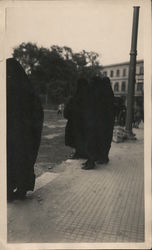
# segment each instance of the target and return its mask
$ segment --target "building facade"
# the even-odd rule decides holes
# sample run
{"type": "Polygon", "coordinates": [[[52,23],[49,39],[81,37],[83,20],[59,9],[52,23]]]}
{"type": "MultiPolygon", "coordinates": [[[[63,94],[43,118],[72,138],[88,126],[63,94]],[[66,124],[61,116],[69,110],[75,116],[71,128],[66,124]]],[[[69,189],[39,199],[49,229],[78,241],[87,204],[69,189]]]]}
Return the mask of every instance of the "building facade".
{"type": "MultiPolygon", "coordinates": [[[[108,76],[109,77],[111,81],[111,85],[114,92],[114,95],[117,97],[122,97],[124,100],[126,105],[128,86],[128,80],[129,66],[129,62],[123,62],[125,63],[114,64],[103,66],[102,72],[104,76],[108,76]]],[[[135,92],[135,106],[142,106],[143,108],[143,102],[144,82],[144,61],[142,60],[138,60],[136,64],[136,73],[135,92]]]]}

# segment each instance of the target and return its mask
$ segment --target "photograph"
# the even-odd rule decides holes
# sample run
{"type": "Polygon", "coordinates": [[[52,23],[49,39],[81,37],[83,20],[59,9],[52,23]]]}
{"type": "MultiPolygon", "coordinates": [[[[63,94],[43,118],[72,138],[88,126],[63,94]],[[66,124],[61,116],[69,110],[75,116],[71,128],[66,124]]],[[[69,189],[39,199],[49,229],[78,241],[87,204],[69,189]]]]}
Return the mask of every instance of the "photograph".
{"type": "Polygon", "coordinates": [[[0,244],[0,249],[102,249],[152,249],[151,224],[152,220],[151,211],[151,87],[152,80],[151,67],[151,18],[152,2],[148,0],[123,0],[65,0],[5,1],[1,0],[0,5],[0,17],[1,21],[0,30],[0,68],[2,69],[0,79],[2,83],[1,90],[1,102],[2,106],[0,110],[2,134],[1,152],[3,164],[1,178],[1,194],[3,211],[0,216],[2,222],[0,244]]]}

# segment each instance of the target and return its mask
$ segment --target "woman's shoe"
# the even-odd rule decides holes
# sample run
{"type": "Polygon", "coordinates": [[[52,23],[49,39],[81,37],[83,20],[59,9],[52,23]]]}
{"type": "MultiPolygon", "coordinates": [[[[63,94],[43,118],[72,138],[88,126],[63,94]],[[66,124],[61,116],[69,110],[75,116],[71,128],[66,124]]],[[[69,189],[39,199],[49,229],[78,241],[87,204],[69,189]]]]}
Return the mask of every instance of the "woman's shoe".
{"type": "Polygon", "coordinates": [[[26,191],[22,191],[18,190],[15,192],[14,193],[14,199],[18,200],[22,200],[26,199],[26,191]]]}
{"type": "Polygon", "coordinates": [[[82,169],[85,170],[89,170],[94,169],[95,165],[95,163],[94,162],[90,162],[89,160],[85,163],[83,163],[82,169]]]}

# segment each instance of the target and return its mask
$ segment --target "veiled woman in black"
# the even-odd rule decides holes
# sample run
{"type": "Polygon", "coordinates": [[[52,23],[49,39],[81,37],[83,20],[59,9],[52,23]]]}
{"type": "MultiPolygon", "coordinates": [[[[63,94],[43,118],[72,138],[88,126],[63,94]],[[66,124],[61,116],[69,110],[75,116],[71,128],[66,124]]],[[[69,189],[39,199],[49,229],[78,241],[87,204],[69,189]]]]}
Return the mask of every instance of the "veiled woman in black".
{"type": "Polygon", "coordinates": [[[41,104],[39,98],[35,94],[31,84],[28,79],[28,78],[20,64],[13,58],[9,58],[6,62],[7,78],[7,196],[8,200],[19,199],[25,198],[27,190],[33,190],[35,183],[34,164],[36,160],[40,143],[43,123],[43,112],[41,104]]]}
{"type": "Polygon", "coordinates": [[[109,78],[105,77],[101,78],[102,77],[95,77],[91,79],[90,86],[90,92],[88,100],[88,107],[86,115],[87,116],[86,121],[86,149],[88,157],[87,161],[82,168],[85,169],[93,169],[95,165],[95,161],[98,161],[99,164],[107,163],[109,160],[108,156],[111,145],[114,123],[114,97],[109,78]]]}
{"type": "Polygon", "coordinates": [[[65,131],[65,145],[75,148],[75,153],[72,158],[75,159],[82,158],[86,158],[86,154],[85,149],[86,149],[85,144],[85,116],[87,105],[87,101],[86,103],[88,88],[88,83],[86,79],[82,78],[80,78],[77,83],[77,89],[76,94],[72,97],[70,97],[65,107],[64,113],[64,117],[68,120],[65,131]]]}

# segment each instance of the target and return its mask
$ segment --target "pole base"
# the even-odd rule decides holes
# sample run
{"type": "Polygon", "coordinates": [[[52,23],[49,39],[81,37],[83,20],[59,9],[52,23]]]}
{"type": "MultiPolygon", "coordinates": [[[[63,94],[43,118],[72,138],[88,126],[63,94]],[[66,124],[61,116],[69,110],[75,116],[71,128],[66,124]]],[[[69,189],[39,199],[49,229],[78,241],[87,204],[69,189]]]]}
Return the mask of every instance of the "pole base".
{"type": "Polygon", "coordinates": [[[125,130],[124,133],[124,139],[127,140],[136,140],[137,139],[135,134],[131,131],[125,130]]]}

